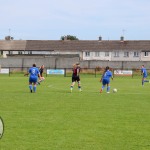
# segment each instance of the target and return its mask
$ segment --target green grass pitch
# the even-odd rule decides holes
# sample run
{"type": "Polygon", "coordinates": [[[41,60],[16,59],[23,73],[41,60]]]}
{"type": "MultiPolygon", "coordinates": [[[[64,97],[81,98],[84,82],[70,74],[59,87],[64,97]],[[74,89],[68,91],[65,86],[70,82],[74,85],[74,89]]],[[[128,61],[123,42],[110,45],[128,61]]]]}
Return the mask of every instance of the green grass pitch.
{"type": "Polygon", "coordinates": [[[150,84],[146,82],[144,87],[141,86],[141,76],[132,79],[131,77],[115,77],[113,81],[111,81],[111,93],[107,94],[105,90],[101,95],[99,92],[101,85],[98,78],[81,76],[82,87],[83,91],[79,92],[76,84],[71,94],[70,91],[71,78],[59,76],[49,77],[37,87],[37,93],[30,93],[28,86],[28,77],[17,77],[0,76],[0,115],[3,119],[4,123],[4,134],[0,142],[0,150],[150,150],[150,84]],[[112,90],[113,88],[117,88],[118,92],[113,94],[112,90]]]}

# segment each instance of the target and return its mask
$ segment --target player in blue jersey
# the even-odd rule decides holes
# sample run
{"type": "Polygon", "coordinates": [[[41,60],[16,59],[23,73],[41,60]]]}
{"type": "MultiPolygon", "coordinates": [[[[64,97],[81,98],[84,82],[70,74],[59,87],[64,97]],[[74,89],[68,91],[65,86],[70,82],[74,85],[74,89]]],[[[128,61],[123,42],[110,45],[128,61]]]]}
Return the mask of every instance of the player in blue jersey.
{"type": "Polygon", "coordinates": [[[149,80],[146,80],[147,76],[148,76],[146,68],[145,69],[144,65],[142,65],[141,68],[142,81],[142,86],[144,86],[144,82],[149,82],[149,80]]]}
{"type": "Polygon", "coordinates": [[[34,92],[36,92],[36,84],[39,76],[40,79],[41,77],[39,70],[36,66],[36,64],[33,64],[33,65],[29,70],[27,74],[24,75],[30,75],[29,78],[29,88],[31,93],[34,92]]]}
{"type": "Polygon", "coordinates": [[[102,89],[101,87],[100,92],[101,94],[104,89],[106,85],[107,87],[107,93],[110,93],[110,79],[111,77],[113,81],[113,76],[111,70],[110,72],[108,65],[105,69],[105,70],[100,80],[101,83],[102,81],[102,89]]]}

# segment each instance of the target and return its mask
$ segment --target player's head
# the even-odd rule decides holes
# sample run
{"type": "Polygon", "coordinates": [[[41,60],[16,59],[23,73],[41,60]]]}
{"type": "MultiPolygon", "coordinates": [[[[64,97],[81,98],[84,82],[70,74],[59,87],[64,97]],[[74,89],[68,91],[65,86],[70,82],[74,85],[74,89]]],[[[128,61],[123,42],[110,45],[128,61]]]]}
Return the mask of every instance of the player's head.
{"type": "Polygon", "coordinates": [[[34,62],[33,67],[36,67],[36,64],[34,62]]]}
{"type": "Polygon", "coordinates": [[[105,69],[105,71],[109,70],[109,66],[108,65],[105,69]]]}
{"type": "Polygon", "coordinates": [[[143,68],[144,68],[144,65],[140,66],[143,68]]]}
{"type": "Polygon", "coordinates": [[[41,68],[44,68],[44,65],[42,65],[41,68]]]}
{"type": "Polygon", "coordinates": [[[76,64],[73,64],[73,68],[76,68],[76,64]]]}

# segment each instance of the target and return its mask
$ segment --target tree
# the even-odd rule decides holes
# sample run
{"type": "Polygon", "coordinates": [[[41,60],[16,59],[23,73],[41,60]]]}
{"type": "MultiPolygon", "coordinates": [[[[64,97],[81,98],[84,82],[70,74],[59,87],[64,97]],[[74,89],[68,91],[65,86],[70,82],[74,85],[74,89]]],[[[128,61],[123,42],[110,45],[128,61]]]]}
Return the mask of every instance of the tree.
{"type": "Polygon", "coordinates": [[[76,36],[68,35],[66,36],[61,36],[61,40],[79,40],[76,36]]]}

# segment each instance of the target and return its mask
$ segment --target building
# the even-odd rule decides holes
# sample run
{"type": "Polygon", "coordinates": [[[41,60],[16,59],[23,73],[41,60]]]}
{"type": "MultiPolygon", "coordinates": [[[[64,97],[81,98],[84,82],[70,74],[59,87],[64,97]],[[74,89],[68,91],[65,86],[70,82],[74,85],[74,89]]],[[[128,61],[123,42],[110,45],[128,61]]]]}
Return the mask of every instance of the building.
{"type": "Polygon", "coordinates": [[[97,40],[44,40],[10,40],[12,39],[4,40],[0,40],[0,53],[1,57],[11,57],[16,56],[21,57],[26,57],[30,56],[35,57],[57,55],[78,55],[81,61],[82,60],[96,60],[117,61],[150,61],[150,40],[126,40],[122,37],[121,36],[120,40],[102,40],[102,37],[97,40]]]}

